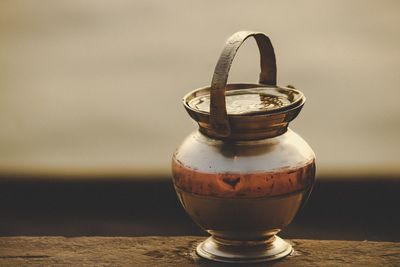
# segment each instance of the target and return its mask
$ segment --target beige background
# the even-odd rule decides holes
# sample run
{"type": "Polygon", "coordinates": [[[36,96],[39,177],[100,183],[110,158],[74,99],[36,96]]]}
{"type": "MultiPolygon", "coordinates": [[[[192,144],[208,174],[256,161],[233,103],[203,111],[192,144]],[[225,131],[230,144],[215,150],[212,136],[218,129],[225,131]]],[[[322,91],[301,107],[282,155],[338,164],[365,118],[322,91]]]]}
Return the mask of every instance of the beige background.
{"type": "MultiPolygon", "coordinates": [[[[108,174],[141,175],[168,174],[170,157],[174,149],[187,134],[196,128],[181,106],[181,97],[188,91],[208,84],[222,45],[227,37],[237,30],[246,29],[262,31],[270,36],[275,47],[278,63],[278,81],[280,85],[293,84],[306,94],[308,102],[292,128],[303,136],[316,151],[319,174],[386,174],[395,175],[400,173],[400,107],[398,99],[400,95],[400,1],[167,1],[19,1],[0,1],[0,173],[108,174]]],[[[255,82],[258,75],[258,53],[254,42],[247,42],[234,63],[230,81],[255,82]]]]}

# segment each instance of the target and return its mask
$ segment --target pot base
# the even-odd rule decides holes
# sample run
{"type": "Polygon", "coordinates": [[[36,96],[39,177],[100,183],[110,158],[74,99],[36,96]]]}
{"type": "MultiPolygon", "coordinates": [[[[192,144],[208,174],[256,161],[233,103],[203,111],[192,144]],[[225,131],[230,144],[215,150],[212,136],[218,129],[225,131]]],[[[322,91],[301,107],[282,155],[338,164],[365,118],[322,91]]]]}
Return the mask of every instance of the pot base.
{"type": "Polygon", "coordinates": [[[233,263],[250,263],[270,261],[282,258],[290,254],[293,250],[290,244],[277,236],[272,237],[266,241],[236,241],[224,240],[211,236],[197,246],[196,251],[198,255],[204,258],[215,261],[233,263]]]}

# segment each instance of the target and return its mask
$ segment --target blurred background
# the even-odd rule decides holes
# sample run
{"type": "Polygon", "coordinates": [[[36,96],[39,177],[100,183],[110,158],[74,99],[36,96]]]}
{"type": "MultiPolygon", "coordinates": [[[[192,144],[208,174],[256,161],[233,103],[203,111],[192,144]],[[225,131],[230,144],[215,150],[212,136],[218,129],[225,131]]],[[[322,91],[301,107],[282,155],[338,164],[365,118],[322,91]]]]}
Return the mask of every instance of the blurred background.
{"type": "MultiPolygon", "coordinates": [[[[394,226],[399,223],[400,179],[400,107],[399,103],[400,65],[400,1],[319,1],[315,0],[289,1],[203,1],[199,2],[177,1],[7,1],[0,1],[0,210],[2,215],[0,235],[134,235],[157,234],[203,234],[184,214],[174,194],[170,180],[170,158],[175,148],[196,126],[183,109],[181,101],[182,96],[193,89],[209,85],[215,65],[225,39],[238,30],[253,30],[265,32],[272,40],[277,58],[279,85],[292,84],[305,93],[308,103],[291,127],[307,140],[317,155],[318,182],[309,204],[286,233],[290,237],[400,240],[400,235],[394,226]]],[[[240,50],[230,74],[230,82],[257,82],[259,70],[259,56],[255,42],[249,40],[240,50]]]]}

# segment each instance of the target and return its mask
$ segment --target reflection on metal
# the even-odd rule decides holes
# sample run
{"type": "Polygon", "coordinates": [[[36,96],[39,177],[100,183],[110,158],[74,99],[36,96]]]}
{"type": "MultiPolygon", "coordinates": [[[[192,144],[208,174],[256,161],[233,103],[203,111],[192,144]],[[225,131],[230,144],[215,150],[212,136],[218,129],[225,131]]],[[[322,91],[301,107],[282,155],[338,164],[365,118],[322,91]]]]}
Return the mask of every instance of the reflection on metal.
{"type": "Polygon", "coordinates": [[[238,32],[227,41],[217,64],[210,87],[200,88],[189,93],[183,98],[184,105],[189,114],[199,125],[199,131],[189,135],[173,155],[172,164],[173,179],[176,191],[185,210],[198,225],[212,236],[197,246],[197,252],[200,256],[213,260],[224,262],[257,262],[279,259],[289,254],[293,250],[289,244],[275,235],[290,223],[307,198],[313,186],[315,173],[315,156],[312,150],[303,139],[288,128],[288,123],[297,116],[304,104],[305,98],[301,92],[291,87],[276,87],[276,69],[274,52],[268,37],[261,33],[249,32],[238,32]],[[260,50],[261,60],[260,84],[226,84],[230,67],[238,48],[249,37],[254,37],[260,50]]]}
{"type": "MultiPolygon", "coordinates": [[[[229,115],[242,115],[257,114],[270,113],[278,109],[287,108],[290,106],[294,106],[301,101],[302,95],[299,91],[289,89],[289,87],[285,89],[281,88],[255,87],[255,88],[231,90],[226,92],[225,96],[227,113],[229,115]]],[[[210,111],[210,95],[206,93],[207,94],[197,96],[188,102],[188,106],[197,111],[208,112],[210,111]]]]}

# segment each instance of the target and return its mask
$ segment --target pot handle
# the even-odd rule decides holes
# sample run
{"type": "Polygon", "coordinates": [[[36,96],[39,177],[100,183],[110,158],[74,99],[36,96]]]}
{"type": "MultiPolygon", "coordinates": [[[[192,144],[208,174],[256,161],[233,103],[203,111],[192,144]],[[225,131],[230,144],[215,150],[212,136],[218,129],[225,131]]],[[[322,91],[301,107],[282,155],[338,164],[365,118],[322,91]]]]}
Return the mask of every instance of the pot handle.
{"type": "Polygon", "coordinates": [[[224,137],[229,137],[231,131],[229,121],[227,114],[225,96],[225,88],[226,86],[230,68],[234,58],[239,48],[247,38],[252,37],[256,40],[260,53],[260,59],[261,71],[259,79],[260,84],[276,85],[276,62],[274,50],[270,40],[264,33],[248,31],[239,31],[228,38],[221,53],[215,68],[211,84],[210,95],[210,118],[211,130],[215,136],[223,138],[224,137]]]}

